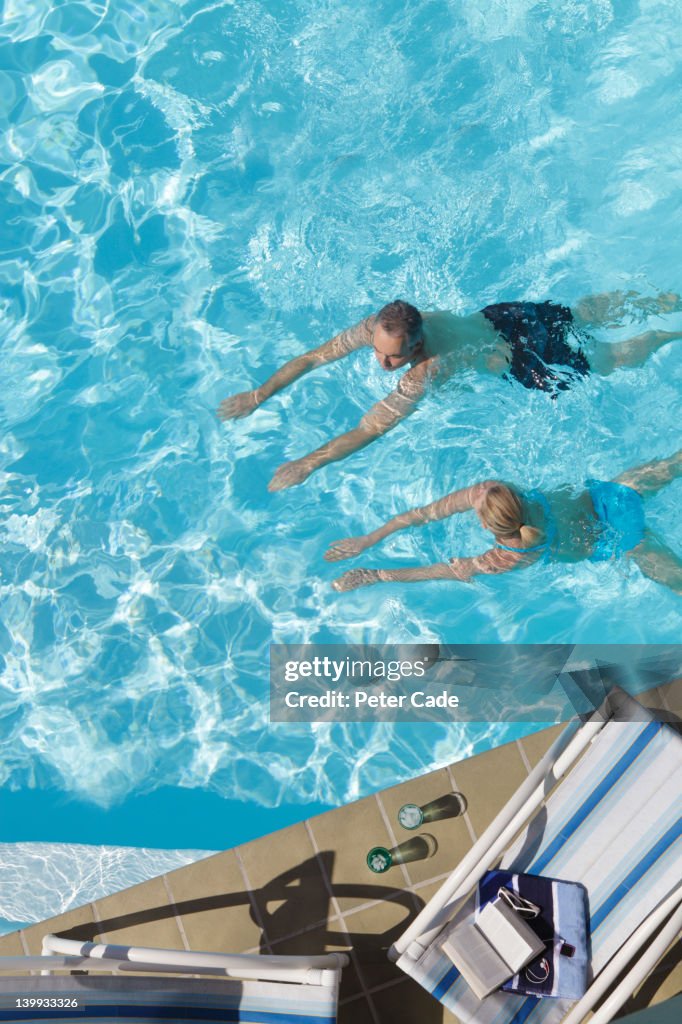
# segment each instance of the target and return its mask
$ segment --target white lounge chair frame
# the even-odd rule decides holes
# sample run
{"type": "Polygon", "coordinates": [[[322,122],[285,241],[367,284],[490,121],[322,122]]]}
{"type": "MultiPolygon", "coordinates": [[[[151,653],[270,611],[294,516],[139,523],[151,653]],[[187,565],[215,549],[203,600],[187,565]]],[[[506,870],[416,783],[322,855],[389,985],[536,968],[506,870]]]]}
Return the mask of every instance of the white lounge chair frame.
{"type": "MultiPolygon", "coordinates": [[[[240,993],[248,989],[251,1001],[267,998],[288,1003],[290,993],[299,992],[298,1006],[291,1019],[306,1021],[306,1008],[321,999],[330,1021],[335,1016],[342,970],[349,962],[347,954],[335,953],[313,956],[234,955],[86,942],[49,934],[44,937],[41,956],[14,956],[0,957],[0,974],[38,972],[41,977],[32,979],[32,985],[50,986],[53,971],[104,971],[116,975],[153,974],[157,976],[166,974],[207,975],[211,977],[213,996],[221,994],[214,985],[225,985],[225,994],[233,1006],[240,993]],[[235,981],[244,986],[235,990],[235,981]],[[302,1000],[304,990],[308,995],[302,1000]]],[[[63,986],[67,979],[58,977],[54,983],[63,986]]],[[[174,979],[181,992],[184,980],[174,979]]],[[[270,1010],[265,1010],[263,1019],[270,1019],[270,1010]]],[[[285,1013],[287,1008],[281,1007],[277,1019],[285,1013]]]]}
{"type": "Polygon", "coordinates": [[[345,954],[335,953],[313,956],[288,956],[227,954],[105,944],[96,944],[63,938],[53,934],[44,936],[42,947],[42,969],[48,971],[52,969],[44,959],[54,954],[97,962],[96,969],[111,967],[114,972],[123,970],[147,972],[162,969],[173,972],[184,971],[194,974],[208,973],[234,979],[284,982],[329,987],[338,986],[342,969],[350,960],[345,954]]]}
{"type": "MultiPolygon", "coordinates": [[[[633,700],[621,690],[615,687],[602,706],[582,725],[578,719],[571,721],[521,786],[406,931],[389,950],[389,958],[405,969],[410,961],[417,962],[453,915],[461,903],[541,805],[554,786],[580,757],[608,722],[620,717],[619,713],[633,700]]],[[[611,984],[620,976],[658,927],[672,914],[661,932],[642,954],[635,965],[591,1019],[591,1024],[607,1024],[647,976],[682,928],[682,883],[652,911],[595,979],[585,995],[570,1011],[562,1024],[577,1024],[584,1020],[611,984]]]]}

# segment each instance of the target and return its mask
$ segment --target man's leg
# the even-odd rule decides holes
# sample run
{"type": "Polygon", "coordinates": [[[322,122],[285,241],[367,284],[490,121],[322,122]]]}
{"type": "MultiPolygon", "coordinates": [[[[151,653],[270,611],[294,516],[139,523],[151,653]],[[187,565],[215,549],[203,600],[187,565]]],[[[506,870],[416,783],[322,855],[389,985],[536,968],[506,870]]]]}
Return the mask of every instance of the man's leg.
{"type": "Polygon", "coordinates": [[[620,342],[602,342],[593,338],[588,346],[588,357],[591,369],[598,374],[605,376],[622,367],[634,367],[642,365],[650,355],[669,342],[682,338],[682,330],[674,331],[666,331],[652,330],[620,342]]]}
{"type": "Polygon", "coordinates": [[[664,543],[648,529],[644,538],[631,555],[639,566],[644,575],[653,580],[666,586],[677,594],[682,595],[682,560],[664,543]]]}
{"type": "Polygon", "coordinates": [[[614,482],[629,486],[644,496],[649,496],[655,494],[665,486],[678,477],[682,476],[682,449],[666,459],[654,460],[633,468],[624,472],[615,478],[614,482]]]}
{"type": "Polygon", "coordinates": [[[626,291],[610,292],[587,296],[579,300],[572,308],[576,321],[587,328],[592,327],[623,327],[623,318],[627,315],[638,314],[643,318],[650,315],[659,315],[682,310],[682,297],[673,292],[661,293],[655,297],[643,297],[633,290],[626,291]]]}

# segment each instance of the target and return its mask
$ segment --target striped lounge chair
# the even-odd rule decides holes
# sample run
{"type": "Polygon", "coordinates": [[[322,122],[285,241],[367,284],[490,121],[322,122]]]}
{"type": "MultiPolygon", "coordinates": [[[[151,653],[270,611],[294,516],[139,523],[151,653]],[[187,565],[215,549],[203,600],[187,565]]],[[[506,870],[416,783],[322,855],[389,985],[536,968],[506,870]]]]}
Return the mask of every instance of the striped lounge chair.
{"type": "Polygon", "coordinates": [[[635,959],[635,967],[620,981],[591,1018],[592,1024],[608,1022],[651,970],[682,928],[682,736],[616,687],[603,706],[586,724],[571,723],[514,797],[391,950],[392,959],[465,1024],[579,1024],[635,959]],[[474,913],[475,901],[472,891],[485,872],[496,863],[510,871],[580,882],[586,887],[589,908],[588,993],[578,1001],[523,996],[499,991],[478,1001],[440,946],[449,931],[474,913]]]}
{"type": "Polygon", "coordinates": [[[191,1022],[267,1024],[334,1024],[337,1018],[338,991],[342,967],[349,961],[345,955],[336,953],[313,957],[265,956],[240,956],[83,943],[47,935],[42,956],[0,957],[0,972],[42,971],[39,976],[0,976],[0,1021],[76,1021],[82,1024],[116,1022],[130,1024],[187,1024],[191,1022]],[[109,971],[115,974],[52,975],[48,971],[109,971]],[[211,975],[207,978],[174,976],[181,973],[211,975]],[[135,972],[145,972],[145,977],[134,977],[135,972]]]}

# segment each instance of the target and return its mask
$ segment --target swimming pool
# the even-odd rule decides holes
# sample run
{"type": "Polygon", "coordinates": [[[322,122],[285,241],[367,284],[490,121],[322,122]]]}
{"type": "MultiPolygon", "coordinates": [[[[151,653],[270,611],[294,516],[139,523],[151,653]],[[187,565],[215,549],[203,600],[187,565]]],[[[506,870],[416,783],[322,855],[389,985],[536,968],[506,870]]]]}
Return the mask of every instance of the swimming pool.
{"type": "MultiPolygon", "coordinates": [[[[679,637],[680,599],[621,564],[539,565],[523,574],[460,585],[387,586],[338,596],[328,585],[339,569],[322,562],[322,552],[341,533],[363,533],[396,512],[491,474],[545,488],[609,475],[680,447],[682,346],[671,344],[638,370],[585,380],[557,401],[500,380],[472,377],[426,400],[410,421],[365,451],[315,474],[304,486],[269,496],[265,487],[275,468],[345,429],[393,385],[365,353],[311,375],[245,420],[222,426],[214,414],[220,399],[259,382],[284,362],[401,294],[422,307],[469,311],[503,298],[554,298],[570,303],[591,291],[680,289],[680,11],[673,2],[504,2],[486,15],[476,0],[357,4],[296,1],[50,3],[6,3],[0,38],[3,370],[2,677],[0,712],[7,741],[3,783],[11,789],[41,789],[104,806],[169,785],[201,790],[260,806],[343,801],[491,743],[495,727],[268,727],[265,676],[269,642],[667,642],[679,637]]],[[[396,537],[370,556],[409,564],[480,549],[485,537],[475,522],[463,519],[396,537]]],[[[679,481],[649,504],[650,520],[680,552],[679,481]]],[[[643,330],[637,322],[605,338],[643,330]]]]}

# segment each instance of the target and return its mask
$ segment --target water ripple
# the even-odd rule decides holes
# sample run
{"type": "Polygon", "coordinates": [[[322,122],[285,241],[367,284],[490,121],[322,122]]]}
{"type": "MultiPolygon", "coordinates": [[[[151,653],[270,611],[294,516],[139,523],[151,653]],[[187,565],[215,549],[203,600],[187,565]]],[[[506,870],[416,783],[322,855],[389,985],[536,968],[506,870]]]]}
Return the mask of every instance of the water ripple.
{"type": "Polygon", "coordinates": [[[21,926],[42,921],[190,863],[209,855],[210,851],[190,850],[154,850],[139,848],[86,846],[81,844],[0,843],[0,935],[21,926]]]}
{"type": "MultiPolygon", "coordinates": [[[[679,601],[630,566],[537,566],[523,575],[456,586],[386,587],[337,596],[321,552],[341,534],[365,532],[398,511],[490,474],[545,488],[605,475],[679,447],[681,350],[671,345],[639,370],[584,381],[557,402],[501,381],[472,378],[428,400],[406,425],[344,463],[325,468],[301,488],[269,497],[265,487],[275,468],[353,424],[391,385],[364,354],[309,377],[244,421],[221,426],[213,414],[220,398],[261,381],[280,364],[401,293],[425,308],[475,309],[504,297],[576,299],[587,291],[679,289],[680,190],[679,9],[663,0],[625,10],[605,0],[497,4],[496,19],[482,18],[478,3],[338,5],[244,2],[65,3],[6,2],[0,36],[0,143],[2,387],[2,599],[0,713],[8,742],[3,784],[52,787],[102,804],[164,785],[194,786],[267,804],[318,799],[339,802],[478,749],[498,733],[443,726],[275,728],[267,722],[267,659],[270,640],[546,642],[667,641],[679,636],[679,601]]],[[[479,550],[485,535],[465,518],[388,541],[371,561],[412,562],[479,550]]],[[[651,522],[679,549],[678,484],[650,504],[651,522]]]]}

